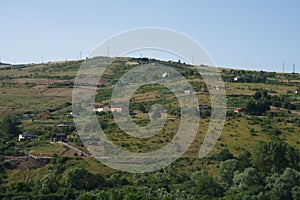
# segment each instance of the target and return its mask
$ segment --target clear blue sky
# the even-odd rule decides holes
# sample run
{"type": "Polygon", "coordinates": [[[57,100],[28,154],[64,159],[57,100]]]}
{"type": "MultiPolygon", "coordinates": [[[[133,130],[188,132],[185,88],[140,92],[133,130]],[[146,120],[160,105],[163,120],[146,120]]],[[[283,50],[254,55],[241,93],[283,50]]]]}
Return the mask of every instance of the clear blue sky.
{"type": "Polygon", "coordinates": [[[0,56],[2,62],[17,63],[23,63],[40,62],[42,53],[44,61],[79,59],[80,51],[84,57],[99,43],[120,32],[140,27],[163,27],[176,30],[191,37],[204,46],[217,65],[228,67],[250,69],[258,69],[270,71],[282,71],[282,63],[284,60],[287,73],[291,71],[293,62],[296,64],[296,71],[300,73],[300,1],[296,0],[279,1],[275,0],[256,0],[252,1],[230,0],[197,0],[191,1],[169,0],[158,0],[144,1],[140,0],[120,1],[83,1],[69,0],[61,1],[55,0],[47,1],[29,0],[23,1],[12,0],[0,2],[0,18],[1,22],[0,37],[0,56]]]}

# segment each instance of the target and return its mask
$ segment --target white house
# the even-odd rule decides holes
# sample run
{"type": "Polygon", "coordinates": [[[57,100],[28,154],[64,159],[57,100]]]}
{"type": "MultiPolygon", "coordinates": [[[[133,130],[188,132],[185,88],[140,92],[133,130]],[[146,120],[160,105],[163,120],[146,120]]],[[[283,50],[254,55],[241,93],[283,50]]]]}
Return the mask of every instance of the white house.
{"type": "Polygon", "coordinates": [[[163,79],[164,78],[169,77],[169,73],[166,72],[162,74],[163,79]]]}
{"type": "Polygon", "coordinates": [[[102,112],[104,110],[103,107],[94,107],[93,110],[95,112],[102,112]]]}
{"type": "Polygon", "coordinates": [[[242,77],[239,76],[235,76],[237,77],[234,77],[233,81],[237,81],[242,77]]]}
{"type": "Polygon", "coordinates": [[[109,111],[109,108],[106,106],[95,106],[92,110],[92,111],[97,112],[105,112],[109,111]]]}

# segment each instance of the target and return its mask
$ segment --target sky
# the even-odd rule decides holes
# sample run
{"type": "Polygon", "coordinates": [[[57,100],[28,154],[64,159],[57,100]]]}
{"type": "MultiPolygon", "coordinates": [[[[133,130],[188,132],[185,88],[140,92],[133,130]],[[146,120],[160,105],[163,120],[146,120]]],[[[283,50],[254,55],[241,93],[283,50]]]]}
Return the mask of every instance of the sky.
{"type": "Polygon", "coordinates": [[[0,62],[17,63],[35,63],[62,60],[72,60],[86,57],[98,44],[119,33],[137,28],[150,27],[168,28],[184,34],[192,38],[204,47],[217,66],[223,67],[283,72],[283,61],[285,65],[285,72],[291,72],[293,63],[296,67],[296,72],[300,72],[300,1],[296,0],[262,0],[245,1],[235,0],[189,0],[185,1],[179,0],[156,0],[146,1],[136,0],[126,1],[116,0],[108,1],[50,0],[46,1],[30,0],[23,1],[22,0],[0,1],[0,62]]]}

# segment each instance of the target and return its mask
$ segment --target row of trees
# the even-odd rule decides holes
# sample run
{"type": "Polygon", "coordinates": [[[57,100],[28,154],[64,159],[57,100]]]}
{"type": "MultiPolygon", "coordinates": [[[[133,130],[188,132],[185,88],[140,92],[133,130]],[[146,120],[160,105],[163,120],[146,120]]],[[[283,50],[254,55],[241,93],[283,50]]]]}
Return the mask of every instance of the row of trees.
{"type": "Polygon", "coordinates": [[[297,109],[296,105],[291,103],[291,102],[288,97],[284,95],[282,96],[278,96],[276,95],[272,97],[269,95],[267,90],[260,90],[262,91],[257,91],[253,96],[246,104],[245,108],[245,112],[251,115],[260,115],[264,114],[267,110],[270,110],[270,106],[280,107],[285,108],[290,110],[294,110],[297,109]]]}
{"type": "Polygon", "coordinates": [[[257,72],[253,71],[235,70],[230,70],[229,73],[231,75],[223,75],[223,80],[227,82],[233,82],[250,83],[264,83],[267,81],[267,77],[272,77],[275,75],[272,73],[267,73],[263,71],[257,72]],[[239,77],[235,80],[234,81],[234,77],[239,77]]]}
{"type": "Polygon", "coordinates": [[[269,96],[267,91],[265,90],[261,91],[259,91],[254,94],[252,99],[249,100],[246,104],[245,108],[245,112],[251,115],[261,115],[264,113],[268,110],[270,110],[271,101],[270,100],[270,96],[269,96]]]}

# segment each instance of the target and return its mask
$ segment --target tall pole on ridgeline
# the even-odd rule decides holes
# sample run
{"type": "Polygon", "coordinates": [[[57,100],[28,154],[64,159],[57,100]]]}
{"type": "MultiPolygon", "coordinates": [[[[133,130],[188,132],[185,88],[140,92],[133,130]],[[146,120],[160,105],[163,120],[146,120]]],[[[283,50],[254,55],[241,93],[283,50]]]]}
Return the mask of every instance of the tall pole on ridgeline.
{"type": "Polygon", "coordinates": [[[293,63],[293,66],[292,73],[295,73],[295,63],[293,63]]]}

